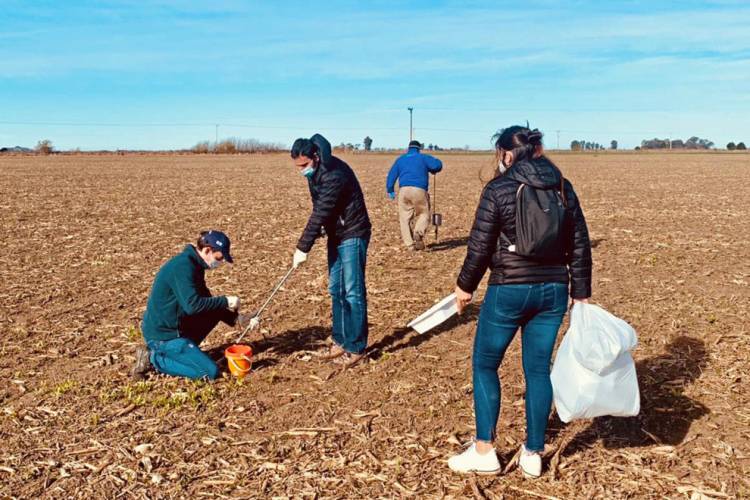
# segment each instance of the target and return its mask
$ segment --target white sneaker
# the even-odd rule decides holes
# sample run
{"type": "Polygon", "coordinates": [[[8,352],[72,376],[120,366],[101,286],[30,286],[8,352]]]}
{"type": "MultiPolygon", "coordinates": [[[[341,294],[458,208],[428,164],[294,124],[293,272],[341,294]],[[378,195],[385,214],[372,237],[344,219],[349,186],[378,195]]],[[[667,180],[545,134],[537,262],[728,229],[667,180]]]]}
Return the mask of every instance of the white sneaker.
{"type": "Polygon", "coordinates": [[[525,477],[532,478],[537,478],[541,476],[542,461],[540,453],[527,450],[523,444],[522,446],[521,453],[519,459],[519,466],[525,477]]]}
{"type": "Polygon", "coordinates": [[[485,474],[492,474],[500,472],[501,468],[494,449],[485,454],[480,454],[476,449],[476,443],[472,443],[470,447],[462,453],[451,457],[448,461],[449,468],[455,472],[464,473],[475,472],[485,474]]]}

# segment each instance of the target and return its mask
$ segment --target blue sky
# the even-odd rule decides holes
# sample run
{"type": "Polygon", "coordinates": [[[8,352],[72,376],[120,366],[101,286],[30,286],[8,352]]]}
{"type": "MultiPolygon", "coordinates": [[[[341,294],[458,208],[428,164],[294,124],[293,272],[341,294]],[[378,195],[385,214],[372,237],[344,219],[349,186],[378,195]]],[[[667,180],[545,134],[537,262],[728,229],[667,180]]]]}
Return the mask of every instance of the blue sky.
{"type": "Polygon", "coordinates": [[[157,149],[189,147],[201,140],[213,140],[218,122],[220,137],[237,136],[290,144],[296,137],[320,131],[333,141],[359,143],[366,134],[374,138],[374,146],[402,147],[408,139],[408,106],[413,106],[416,138],[443,146],[487,148],[495,129],[527,120],[545,132],[549,147],[566,146],[575,138],[607,143],[616,138],[622,147],[633,147],[646,137],[707,137],[723,147],[729,140],[750,142],[750,3],[746,1],[526,1],[303,2],[179,1],[1,1],[0,6],[0,145],[31,145],[47,137],[60,149],[126,148],[157,149]]]}

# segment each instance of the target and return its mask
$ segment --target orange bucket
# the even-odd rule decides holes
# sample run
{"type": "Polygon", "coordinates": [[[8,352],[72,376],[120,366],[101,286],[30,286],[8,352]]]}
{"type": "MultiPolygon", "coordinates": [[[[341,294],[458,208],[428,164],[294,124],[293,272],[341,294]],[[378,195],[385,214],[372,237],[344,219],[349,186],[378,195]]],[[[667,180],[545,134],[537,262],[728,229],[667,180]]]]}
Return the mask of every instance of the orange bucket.
{"type": "Polygon", "coordinates": [[[252,361],[251,362],[252,352],[251,346],[246,345],[236,344],[228,347],[225,351],[225,356],[228,362],[229,369],[232,374],[242,380],[251,369],[252,361]]]}

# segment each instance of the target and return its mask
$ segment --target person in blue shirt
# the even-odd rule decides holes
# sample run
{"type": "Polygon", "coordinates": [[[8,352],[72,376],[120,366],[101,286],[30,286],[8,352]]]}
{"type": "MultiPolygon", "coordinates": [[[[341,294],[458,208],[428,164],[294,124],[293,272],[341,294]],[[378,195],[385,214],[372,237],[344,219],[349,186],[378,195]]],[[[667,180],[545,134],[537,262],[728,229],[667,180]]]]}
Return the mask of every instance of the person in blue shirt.
{"type": "Polygon", "coordinates": [[[219,373],[216,363],[197,347],[220,321],[232,325],[245,323],[255,318],[238,314],[240,299],[235,296],[212,296],[205,283],[205,271],[215,269],[226,263],[234,262],[230,253],[230,240],[222,231],[208,230],[200,234],[195,245],[186,245],[183,251],[166,262],[157,273],[149,296],[141,327],[145,343],[137,349],[135,364],[131,373],[136,378],[143,378],[151,367],[162,373],[194,379],[216,379],[219,373]]]}
{"type": "Polygon", "coordinates": [[[430,203],[428,191],[429,183],[428,174],[436,174],[442,170],[442,162],[434,157],[420,152],[422,145],[417,140],[412,140],[409,144],[408,151],[397,159],[389,171],[386,182],[386,189],[388,197],[392,200],[396,198],[395,183],[399,182],[398,199],[399,216],[401,233],[404,244],[411,250],[425,250],[424,236],[430,222],[430,203]]]}

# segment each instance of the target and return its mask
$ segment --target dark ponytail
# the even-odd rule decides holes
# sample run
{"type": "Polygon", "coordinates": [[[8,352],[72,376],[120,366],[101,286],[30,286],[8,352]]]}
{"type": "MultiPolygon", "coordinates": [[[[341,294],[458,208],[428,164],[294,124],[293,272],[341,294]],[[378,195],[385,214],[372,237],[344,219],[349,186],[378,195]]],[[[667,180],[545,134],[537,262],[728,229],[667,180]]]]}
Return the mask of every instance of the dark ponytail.
{"type": "MultiPolygon", "coordinates": [[[[542,150],[542,141],[543,133],[537,129],[516,125],[501,130],[492,137],[495,142],[496,154],[499,156],[500,149],[513,153],[513,164],[524,159],[532,159],[536,154],[542,150]]],[[[564,187],[564,177],[561,171],[554,163],[547,159],[552,166],[559,172],[561,180],[560,189],[560,193],[564,204],[567,206],[567,199],[564,187]]]]}
{"type": "Polygon", "coordinates": [[[515,125],[502,130],[493,136],[496,150],[504,150],[512,153],[514,158],[514,163],[523,159],[528,159],[533,158],[537,151],[541,148],[543,133],[537,129],[532,130],[527,127],[515,125]]]}

